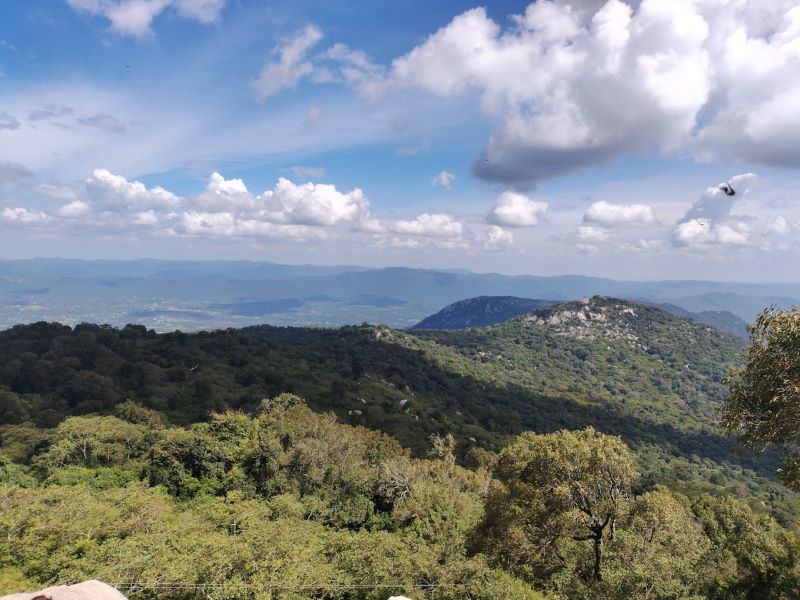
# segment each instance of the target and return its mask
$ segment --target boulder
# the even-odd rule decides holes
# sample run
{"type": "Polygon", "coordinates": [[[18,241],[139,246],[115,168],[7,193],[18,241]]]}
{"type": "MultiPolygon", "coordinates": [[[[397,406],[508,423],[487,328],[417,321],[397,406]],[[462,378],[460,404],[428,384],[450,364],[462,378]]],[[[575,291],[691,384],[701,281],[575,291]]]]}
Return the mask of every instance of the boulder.
{"type": "Polygon", "coordinates": [[[117,589],[99,581],[91,580],[73,585],[52,586],[40,591],[18,593],[0,597],[0,600],[128,600],[117,589]]]}

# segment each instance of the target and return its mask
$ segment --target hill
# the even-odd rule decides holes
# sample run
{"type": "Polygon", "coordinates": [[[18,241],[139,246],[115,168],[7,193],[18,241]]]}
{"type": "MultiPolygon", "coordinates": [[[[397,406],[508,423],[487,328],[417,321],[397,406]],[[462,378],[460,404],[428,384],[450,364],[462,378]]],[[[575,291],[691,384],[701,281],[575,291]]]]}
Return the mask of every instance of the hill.
{"type": "Polygon", "coordinates": [[[431,329],[461,329],[472,327],[493,325],[546,306],[553,305],[554,301],[539,300],[506,296],[479,296],[450,304],[438,312],[424,319],[411,328],[412,330],[431,329]]]}
{"type": "Polygon", "coordinates": [[[722,381],[729,366],[738,362],[744,343],[707,326],[634,302],[600,298],[546,307],[495,326],[461,331],[401,331],[369,325],[331,329],[260,327],[203,332],[157,334],[141,326],[113,327],[83,324],[73,328],[44,322],[0,332],[0,408],[0,423],[17,426],[13,433],[4,428],[0,444],[16,446],[12,453],[23,458],[32,450],[17,439],[25,422],[47,430],[69,415],[110,412],[123,400],[132,399],[182,425],[206,419],[211,412],[230,408],[253,411],[262,400],[288,391],[303,396],[316,411],[334,411],[342,421],[386,431],[419,456],[427,452],[431,434],[454,433],[457,453],[464,458],[473,446],[496,452],[511,436],[527,429],[542,432],[595,426],[603,432],[620,435],[637,451],[647,481],[667,483],[681,489],[718,489],[764,502],[787,522],[796,498],[768,479],[777,464],[772,456],[762,456],[758,462],[738,453],[735,442],[717,428],[718,406],[726,391],[722,381]]]}
{"type": "MultiPolygon", "coordinates": [[[[411,330],[436,329],[461,329],[472,327],[494,325],[534,310],[555,304],[553,300],[540,300],[507,296],[479,296],[450,304],[438,312],[424,319],[412,327],[411,330]]],[[[656,303],[640,301],[644,304],[649,304],[666,312],[712,326],[724,333],[747,339],[747,322],[733,313],[723,310],[709,310],[698,312],[693,312],[676,305],[668,303],[656,303]]]]}

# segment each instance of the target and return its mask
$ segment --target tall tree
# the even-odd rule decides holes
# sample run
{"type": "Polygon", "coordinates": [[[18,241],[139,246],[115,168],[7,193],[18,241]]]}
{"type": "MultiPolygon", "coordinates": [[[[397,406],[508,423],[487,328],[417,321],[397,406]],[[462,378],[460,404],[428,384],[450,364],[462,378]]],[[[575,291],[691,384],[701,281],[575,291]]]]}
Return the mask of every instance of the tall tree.
{"type": "Polygon", "coordinates": [[[800,488],[800,379],[800,308],[789,311],[778,310],[773,307],[760,314],[753,325],[749,326],[750,340],[746,366],[742,369],[733,369],[727,380],[731,393],[723,412],[723,424],[737,435],[745,445],[760,452],[772,444],[782,449],[786,455],[785,465],[781,472],[782,480],[791,487],[800,488]]]}
{"type": "Polygon", "coordinates": [[[573,542],[591,542],[593,560],[587,570],[591,579],[602,581],[605,542],[613,540],[617,521],[630,499],[630,487],[638,476],[633,458],[626,445],[617,437],[603,435],[590,427],[580,431],[560,431],[546,436],[525,432],[502,452],[495,473],[499,483],[493,487],[487,500],[487,513],[482,530],[488,550],[508,565],[530,577],[547,576],[565,567],[568,563],[563,550],[573,542]]]}

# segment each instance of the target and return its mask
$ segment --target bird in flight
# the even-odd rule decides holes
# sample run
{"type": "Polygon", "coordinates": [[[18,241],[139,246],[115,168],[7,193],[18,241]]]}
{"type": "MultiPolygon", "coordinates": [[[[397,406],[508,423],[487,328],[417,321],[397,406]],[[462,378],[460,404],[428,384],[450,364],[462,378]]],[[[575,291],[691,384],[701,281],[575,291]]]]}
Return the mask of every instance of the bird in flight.
{"type": "Polygon", "coordinates": [[[734,196],[736,192],[729,182],[724,182],[718,185],[718,189],[719,189],[729,196],[734,196]]]}

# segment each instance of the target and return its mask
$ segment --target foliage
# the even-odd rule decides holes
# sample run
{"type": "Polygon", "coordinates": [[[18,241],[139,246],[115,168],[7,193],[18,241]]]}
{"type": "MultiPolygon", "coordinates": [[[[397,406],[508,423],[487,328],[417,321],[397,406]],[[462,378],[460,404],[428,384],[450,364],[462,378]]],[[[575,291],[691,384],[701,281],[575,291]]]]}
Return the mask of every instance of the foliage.
{"type": "Polygon", "coordinates": [[[742,369],[733,369],[728,379],[731,395],[725,407],[724,424],[748,446],[760,451],[768,445],[775,445],[782,448],[786,454],[786,463],[782,473],[784,481],[792,487],[800,487],[800,309],[783,311],[772,308],[765,311],[759,315],[753,326],[749,327],[750,339],[746,366],[742,369]]]}
{"type": "Polygon", "coordinates": [[[593,555],[591,567],[579,566],[578,571],[590,572],[593,579],[602,581],[603,545],[614,538],[617,521],[624,512],[630,497],[632,484],[638,475],[633,459],[625,445],[617,438],[601,435],[591,428],[576,432],[563,431],[545,435],[523,434],[501,453],[495,472],[498,481],[488,496],[486,518],[482,526],[481,543],[491,554],[501,557],[502,564],[529,577],[548,577],[566,566],[569,561],[565,554],[565,542],[591,542],[593,555]]]}
{"type": "MultiPolygon", "coordinates": [[[[16,474],[0,481],[0,593],[93,577],[116,583],[133,599],[266,599],[384,600],[391,593],[442,600],[456,598],[530,600],[555,599],[790,598],[798,588],[798,538],[766,515],[754,514],[745,502],[706,496],[693,500],[660,487],[637,495],[632,491],[636,470],[630,450],[617,438],[588,429],[540,435],[524,432],[493,460],[494,472],[481,465],[472,470],[457,465],[452,436],[433,437],[427,458],[415,458],[384,434],[337,422],[330,414],[316,415],[297,397],[285,395],[266,402],[253,415],[231,412],[212,415],[207,423],[159,429],[135,443],[139,456],[113,451],[107,464],[79,459],[76,464],[54,462],[46,473],[4,460],[0,472],[16,474]],[[607,523],[602,532],[602,578],[595,577],[594,539],[580,539],[596,531],[598,519],[607,523]],[[140,481],[128,475],[138,466],[140,481]]],[[[73,431],[83,431],[99,417],[83,416],[65,420],[73,431]]],[[[34,453],[33,465],[40,464],[57,442],[34,453]]],[[[114,432],[125,421],[108,422],[114,432]]]]}

